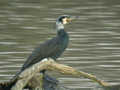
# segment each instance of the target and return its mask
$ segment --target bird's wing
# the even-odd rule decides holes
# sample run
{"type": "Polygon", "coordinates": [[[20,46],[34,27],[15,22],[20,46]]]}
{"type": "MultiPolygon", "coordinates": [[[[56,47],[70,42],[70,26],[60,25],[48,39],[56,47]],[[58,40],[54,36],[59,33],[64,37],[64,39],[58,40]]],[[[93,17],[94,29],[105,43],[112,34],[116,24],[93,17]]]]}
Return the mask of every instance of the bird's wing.
{"type": "Polygon", "coordinates": [[[36,63],[42,60],[42,59],[50,57],[51,54],[56,52],[57,50],[58,48],[59,50],[59,41],[58,37],[56,37],[52,39],[47,41],[39,46],[39,47],[36,48],[28,58],[25,62],[21,70],[23,70],[36,63]]]}

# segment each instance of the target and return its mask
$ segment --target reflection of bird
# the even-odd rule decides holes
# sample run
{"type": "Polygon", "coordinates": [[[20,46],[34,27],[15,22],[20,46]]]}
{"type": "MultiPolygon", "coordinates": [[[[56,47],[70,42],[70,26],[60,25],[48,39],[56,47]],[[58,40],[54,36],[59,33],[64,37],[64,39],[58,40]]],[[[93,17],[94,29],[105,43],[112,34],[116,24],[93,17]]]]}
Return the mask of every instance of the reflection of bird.
{"type": "Polygon", "coordinates": [[[33,52],[28,58],[25,62],[22,68],[21,67],[21,71],[17,74],[16,75],[11,81],[11,82],[15,83],[19,74],[24,70],[29,67],[38,62],[44,59],[52,58],[52,59],[56,60],[64,51],[67,47],[68,45],[69,40],[69,36],[68,35],[64,29],[64,25],[70,22],[71,22],[72,18],[73,20],[74,18],[68,15],[63,15],[59,17],[56,22],[56,27],[57,33],[56,37],[53,38],[40,45],[40,46],[33,51],[33,52]]]}

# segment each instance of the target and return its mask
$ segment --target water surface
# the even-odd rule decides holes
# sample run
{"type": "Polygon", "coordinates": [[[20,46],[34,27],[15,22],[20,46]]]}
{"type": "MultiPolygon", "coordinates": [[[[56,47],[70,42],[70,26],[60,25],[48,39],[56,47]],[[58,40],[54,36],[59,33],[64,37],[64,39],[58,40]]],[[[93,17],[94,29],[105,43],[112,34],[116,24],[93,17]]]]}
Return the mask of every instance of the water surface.
{"type": "MultiPolygon", "coordinates": [[[[73,22],[65,27],[66,31],[70,34],[70,41],[69,46],[63,55],[60,57],[58,62],[71,66],[75,68],[95,75],[101,79],[114,84],[120,83],[120,29],[120,1],[114,0],[104,1],[106,0],[50,0],[52,1],[47,0],[43,1],[37,0],[14,0],[10,1],[6,0],[4,1],[0,1],[0,77],[1,81],[5,81],[10,79],[20,68],[33,49],[41,43],[55,36],[56,35],[55,26],[55,21],[58,16],[65,14],[67,14],[75,16],[79,16],[79,19],[73,22]]],[[[83,78],[78,78],[70,77],[62,75],[56,75],[60,82],[68,87],[89,90],[97,85],[90,80],[83,78]]]]}

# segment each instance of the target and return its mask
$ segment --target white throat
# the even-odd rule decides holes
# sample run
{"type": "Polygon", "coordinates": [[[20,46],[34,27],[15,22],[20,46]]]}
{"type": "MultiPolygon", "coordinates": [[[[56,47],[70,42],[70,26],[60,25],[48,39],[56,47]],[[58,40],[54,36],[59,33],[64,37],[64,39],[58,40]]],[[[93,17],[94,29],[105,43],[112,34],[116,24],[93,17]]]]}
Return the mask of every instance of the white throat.
{"type": "Polygon", "coordinates": [[[56,22],[56,28],[57,30],[64,29],[64,25],[60,22],[56,22]]]}

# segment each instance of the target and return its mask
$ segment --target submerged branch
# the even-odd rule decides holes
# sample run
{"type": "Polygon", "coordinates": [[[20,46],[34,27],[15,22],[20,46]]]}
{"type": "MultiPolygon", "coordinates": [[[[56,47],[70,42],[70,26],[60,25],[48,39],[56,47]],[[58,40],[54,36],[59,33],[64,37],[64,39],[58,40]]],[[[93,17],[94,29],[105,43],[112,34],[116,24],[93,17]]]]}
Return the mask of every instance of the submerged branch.
{"type": "Polygon", "coordinates": [[[12,90],[23,90],[21,89],[25,87],[23,86],[27,86],[26,85],[32,78],[33,77],[39,72],[45,69],[48,70],[56,71],[63,74],[67,75],[71,75],[76,77],[80,77],[81,76],[92,80],[103,86],[109,86],[110,84],[101,80],[97,79],[96,76],[90,74],[80,71],[78,71],[69,66],[64,65],[56,63],[56,62],[51,59],[47,60],[49,61],[40,62],[25,70],[19,75],[19,79],[15,85],[15,86],[12,87],[12,90]]]}

